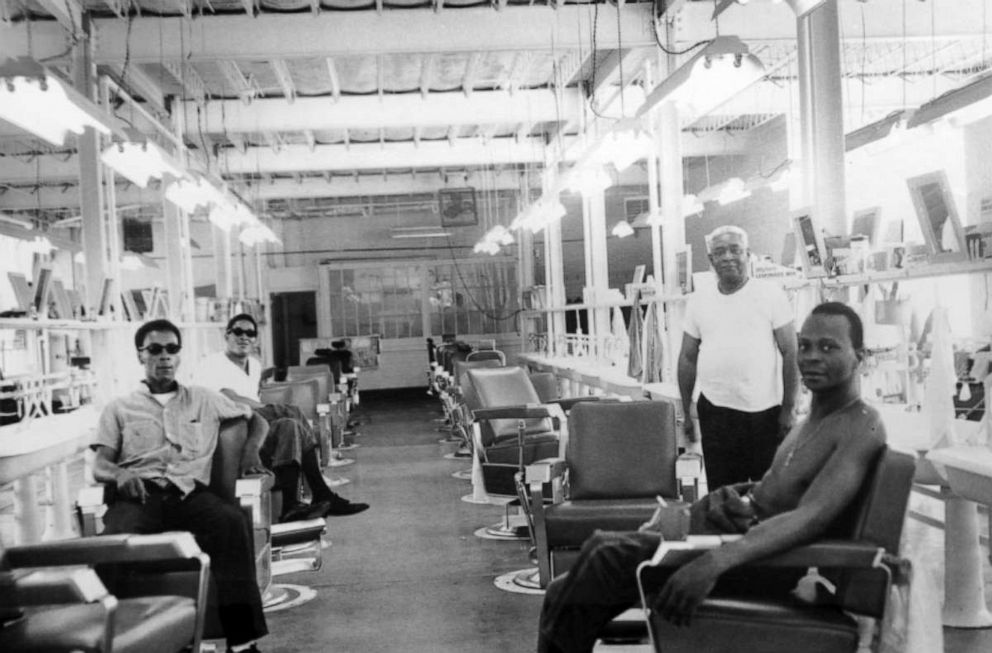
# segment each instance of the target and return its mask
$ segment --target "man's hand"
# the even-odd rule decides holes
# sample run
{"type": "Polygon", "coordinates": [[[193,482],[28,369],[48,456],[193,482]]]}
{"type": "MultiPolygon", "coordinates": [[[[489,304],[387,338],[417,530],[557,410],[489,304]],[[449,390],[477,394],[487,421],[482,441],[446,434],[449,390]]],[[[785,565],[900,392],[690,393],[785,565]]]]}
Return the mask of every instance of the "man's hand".
{"type": "Polygon", "coordinates": [[[115,481],[118,493],[125,498],[145,503],[148,497],[148,493],[141,478],[135,472],[128,469],[122,469],[115,475],[115,481]]]}
{"type": "Polygon", "coordinates": [[[257,450],[247,446],[242,455],[239,465],[239,476],[270,474],[269,470],[265,467],[261,461],[257,450]]]}
{"type": "Polygon", "coordinates": [[[708,553],[683,566],[672,575],[662,588],[654,603],[654,609],[666,620],[678,626],[689,625],[692,617],[699,605],[713,589],[721,572],[708,553]]]}
{"type": "Polygon", "coordinates": [[[796,421],[794,408],[790,406],[783,406],[781,409],[778,420],[779,428],[779,439],[780,441],[785,438],[795,425],[796,421]]]}
{"type": "Polygon", "coordinates": [[[731,486],[724,486],[708,494],[705,499],[706,503],[706,519],[708,523],[719,531],[725,533],[746,533],[755,520],[756,512],[750,501],[745,499],[731,486]]]}

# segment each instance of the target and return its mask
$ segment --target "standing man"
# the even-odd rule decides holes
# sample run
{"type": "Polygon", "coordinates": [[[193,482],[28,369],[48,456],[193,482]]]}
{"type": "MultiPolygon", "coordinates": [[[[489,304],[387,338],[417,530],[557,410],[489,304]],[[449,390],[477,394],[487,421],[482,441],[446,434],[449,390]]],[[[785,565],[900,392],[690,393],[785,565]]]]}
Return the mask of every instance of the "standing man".
{"type": "MultiPolygon", "coordinates": [[[[862,322],[854,310],[843,304],[833,302],[818,305],[805,321],[799,339],[799,365],[804,383],[813,395],[808,419],[794,427],[775,452],[772,466],[759,482],[718,488],[690,506],[690,534],[743,533],[743,537],[709,551],[671,573],[652,606],[666,619],[678,625],[688,625],[698,606],[713,590],[786,595],[801,575],[758,569],[759,576],[737,573],[739,566],[803,545],[829,533],[858,494],[885,445],[885,428],[876,410],[861,401],[859,367],[864,355],[862,322]]],[[[637,532],[596,532],[585,542],[572,570],[552,581],[546,592],[540,619],[538,653],[590,653],[602,627],[640,599],[635,575],[638,564],[654,555],[662,539],[660,526],[666,515],[661,511],[637,532]]]]}
{"type": "Polygon", "coordinates": [[[182,343],[181,332],[172,322],[162,319],[145,323],[137,330],[134,340],[138,358],[146,370],[142,388],[110,402],[101,415],[92,447],[95,451],[94,479],[116,485],[118,500],[109,507],[104,517],[105,533],[153,533],[174,530],[190,531],[211,560],[211,571],[217,587],[220,620],[230,651],[257,651],[254,641],[268,633],[256,578],[251,525],[242,510],[207,489],[221,419],[249,417],[249,435],[240,465],[242,473],[266,473],[258,457],[259,445],[265,434],[265,422],[253,416],[250,410],[204,388],[178,385],[176,377],[182,343]]]}
{"type": "Polygon", "coordinates": [[[690,410],[695,386],[699,388],[697,407],[708,487],[717,488],[739,482],[760,479],[768,469],[777,446],[794,424],[793,414],[798,384],[796,360],[796,336],[791,307],[783,291],[774,284],[748,276],[748,235],[737,226],[721,226],[706,237],[708,257],[717,277],[717,288],[696,292],[688,302],[677,374],[685,419],[685,435],[689,442],[697,441],[690,410]]]}
{"type": "Polygon", "coordinates": [[[235,402],[249,407],[269,424],[269,434],[260,452],[261,460],[275,474],[275,487],[281,491],[283,501],[280,522],[334,515],[352,515],[366,510],[369,506],[364,503],[353,503],[332,491],[327,485],[321,472],[317,455],[318,444],[307,419],[295,405],[261,404],[260,399],[261,362],[252,355],[258,333],[256,320],[250,314],[239,314],[229,319],[225,332],[225,350],[208,355],[200,362],[193,376],[197,384],[219,392],[235,402]],[[298,501],[297,492],[301,472],[309,485],[313,496],[313,503],[308,505],[298,501]]]}

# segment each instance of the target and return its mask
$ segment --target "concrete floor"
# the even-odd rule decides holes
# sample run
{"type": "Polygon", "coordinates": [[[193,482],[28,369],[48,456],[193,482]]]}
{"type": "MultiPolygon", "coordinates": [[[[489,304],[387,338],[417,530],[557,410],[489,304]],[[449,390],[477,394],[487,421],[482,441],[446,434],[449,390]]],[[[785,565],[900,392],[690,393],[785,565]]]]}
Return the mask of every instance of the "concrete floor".
{"type": "MultiPolygon", "coordinates": [[[[467,462],[442,459],[436,420],[440,415],[437,402],[420,391],[363,392],[359,448],[345,454],[357,463],[331,470],[331,475],[349,478],[352,482],[337,489],[346,498],[370,503],[373,508],[357,516],[328,518],[328,539],[332,542],[320,571],[277,576],[276,582],[306,586],[316,591],[316,599],[297,607],[267,614],[271,633],[259,643],[263,652],[332,651],[339,653],[375,653],[381,651],[419,653],[533,651],[541,596],[506,593],[493,586],[495,576],[531,566],[526,555],[529,544],[479,539],[472,532],[503,517],[503,508],[466,503],[459,499],[472,491],[469,482],[451,477],[452,472],[469,467],[467,462]]],[[[943,559],[942,532],[910,518],[907,523],[918,561],[917,571],[931,575],[934,607],[940,604],[943,559]]],[[[941,629],[946,653],[987,653],[992,650],[992,630],[941,629]]],[[[941,502],[913,494],[912,509],[939,520],[943,518],[941,502]]],[[[8,530],[11,508],[7,494],[0,491],[0,532],[8,530]]],[[[599,647],[603,653],[647,653],[647,647],[599,647]]],[[[987,602],[992,606],[992,571],[985,557],[984,572],[987,602]]],[[[939,653],[927,650],[912,653],[939,653]]]]}
{"type": "MultiPolygon", "coordinates": [[[[328,519],[328,537],[334,544],[326,553],[322,571],[281,576],[276,581],[306,585],[318,591],[315,599],[305,605],[268,615],[271,634],[261,642],[265,651],[276,653],[306,650],[373,653],[384,650],[427,653],[533,651],[541,597],[503,592],[492,586],[495,576],[529,566],[526,544],[478,539],[472,533],[479,527],[502,518],[502,508],[465,503],[459,498],[470,492],[470,483],[453,478],[450,473],[467,467],[467,463],[443,459],[435,420],[440,415],[436,402],[419,390],[363,394],[360,448],[345,454],[357,463],[333,471],[353,482],[338,489],[347,498],[372,503],[372,508],[361,515],[328,519]]],[[[912,530],[922,565],[935,581],[934,588],[942,587],[942,532],[910,519],[906,528],[912,530]]],[[[992,650],[992,630],[943,629],[944,650],[950,653],[986,653],[992,650]]],[[[940,519],[941,503],[914,495],[913,508],[940,519]]],[[[985,559],[987,597],[992,605],[992,573],[985,559]]],[[[601,647],[597,650],[623,653],[645,647],[601,647]]]]}

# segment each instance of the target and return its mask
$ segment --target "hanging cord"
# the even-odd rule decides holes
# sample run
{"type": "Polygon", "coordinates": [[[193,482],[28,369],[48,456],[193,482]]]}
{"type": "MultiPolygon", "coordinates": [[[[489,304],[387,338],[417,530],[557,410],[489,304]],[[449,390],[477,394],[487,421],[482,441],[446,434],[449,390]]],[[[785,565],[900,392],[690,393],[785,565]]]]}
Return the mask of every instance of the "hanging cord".
{"type": "Polygon", "coordinates": [[[663,19],[658,19],[654,21],[654,26],[652,30],[655,41],[659,49],[663,51],[665,54],[679,56],[677,55],[682,55],[713,42],[714,39],[701,40],[682,50],[669,50],[662,42],[658,33],[659,26],[663,21],[663,19]]]}

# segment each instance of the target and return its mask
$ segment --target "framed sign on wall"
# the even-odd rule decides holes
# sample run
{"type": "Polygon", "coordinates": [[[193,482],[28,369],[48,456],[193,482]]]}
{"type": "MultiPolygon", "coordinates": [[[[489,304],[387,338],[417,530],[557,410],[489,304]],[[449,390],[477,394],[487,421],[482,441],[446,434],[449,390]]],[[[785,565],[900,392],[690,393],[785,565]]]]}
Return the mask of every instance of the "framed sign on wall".
{"type": "Polygon", "coordinates": [[[471,187],[464,188],[447,188],[438,190],[438,196],[441,227],[473,226],[478,223],[475,189],[471,187]]]}

